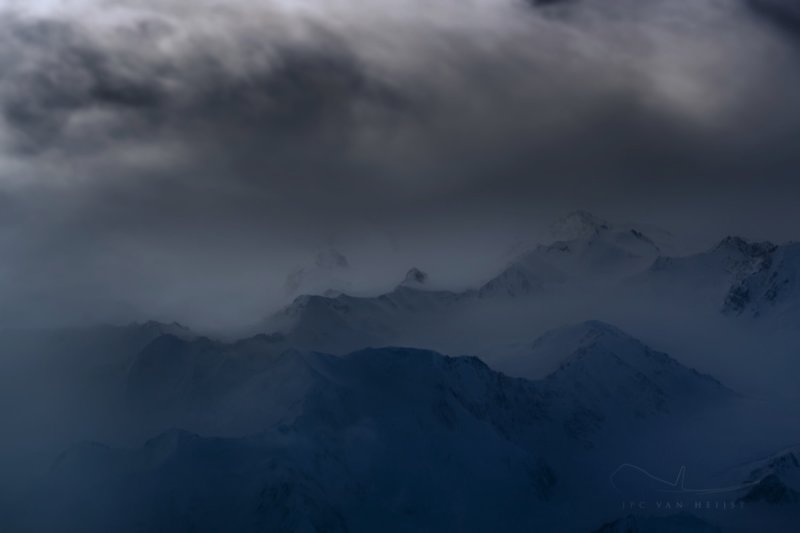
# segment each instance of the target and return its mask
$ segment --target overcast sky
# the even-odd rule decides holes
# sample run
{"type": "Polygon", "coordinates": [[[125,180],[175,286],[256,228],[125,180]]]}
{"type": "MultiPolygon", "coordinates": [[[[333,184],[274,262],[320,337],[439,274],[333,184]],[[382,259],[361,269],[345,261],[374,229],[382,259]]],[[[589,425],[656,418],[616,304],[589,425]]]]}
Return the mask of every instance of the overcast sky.
{"type": "Polygon", "coordinates": [[[800,238],[800,149],[800,13],[789,0],[289,0],[38,0],[0,1],[0,267],[0,325],[154,318],[223,325],[255,319],[280,303],[286,273],[329,245],[344,249],[375,283],[395,277],[416,262],[445,279],[454,264],[462,277],[486,272],[513,242],[567,211],[584,207],[612,220],[652,222],[705,239],[732,233],[782,240],[800,238]]]}

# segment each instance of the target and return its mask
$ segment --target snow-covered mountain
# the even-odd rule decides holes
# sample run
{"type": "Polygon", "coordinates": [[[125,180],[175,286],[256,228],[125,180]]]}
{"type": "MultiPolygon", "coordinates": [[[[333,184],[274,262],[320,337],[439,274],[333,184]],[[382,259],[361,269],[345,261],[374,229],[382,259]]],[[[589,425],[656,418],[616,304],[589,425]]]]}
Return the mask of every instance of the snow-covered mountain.
{"type": "Polygon", "coordinates": [[[665,256],[655,239],[632,227],[613,225],[586,212],[575,212],[554,226],[551,234],[569,239],[538,246],[520,255],[494,277],[470,290],[452,291],[431,288],[426,273],[413,268],[393,291],[375,296],[356,296],[340,293],[302,296],[261,324],[259,331],[280,332],[299,348],[342,353],[369,346],[396,344],[435,348],[456,353],[475,343],[487,354],[503,343],[524,341],[527,326],[521,318],[526,314],[545,316],[556,308],[568,322],[594,315],[634,323],[649,315],[665,320],[669,316],[719,318],[741,316],[768,317],[789,325],[800,315],[798,285],[800,266],[800,246],[792,244],[779,246],[768,242],[750,242],[738,237],[727,237],[708,251],[685,256],[665,256]],[[469,336],[469,341],[459,342],[459,328],[469,336]]]}
{"type": "Polygon", "coordinates": [[[653,224],[629,223],[611,223],[590,212],[582,210],[577,210],[554,222],[550,226],[546,235],[546,242],[565,242],[579,240],[587,240],[601,234],[609,234],[612,240],[626,246],[637,248],[644,253],[651,253],[654,246],[661,254],[672,254],[677,245],[675,241],[675,236],[670,232],[653,224]]]}
{"type": "MultiPolygon", "coordinates": [[[[545,514],[533,511],[544,506],[557,488],[557,476],[540,453],[550,431],[561,431],[546,418],[541,396],[535,384],[496,373],[475,358],[447,358],[432,352],[403,349],[364,350],[344,357],[288,352],[281,357],[295,359],[292,373],[272,376],[283,364],[268,354],[259,389],[264,408],[282,412],[262,421],[264,425],[253,437],[209,438],[172,430],[129,452],[94,444],[75,447],[61,457],[17,523],[43,531],[69,529],[77,519],[88,531],[122,531],[157,528],[206,531],[233,530],[328,531],[418,530],[422,528],[482,531],[497,524],[505,530],[524,530],[542,526],[545,514]],[[292,380],[303,374],[292,389],[301,393],[296,404],[278,405],[273,400],[283,394],[274,383],[292,380]]],[[[220,410],[212,395],[193,399],[218,417],[228,417],[237,411],[220,410]]],[[[187,350],[196,344],[188,341],[184,347],[173,346],[169,352],[187,350]]],[[[201,380],[196,391],[207,388],[201,380]]],[[[155,342],[175,343],[175,338],[155,342]]]]}
{"type": "Polygon", "coordinates": [[[529,358],[540,364],[558,354],[558,368],[545,379],[548,388],[562,392],[570,390],[584,401],[596,406],[609,401],[616,403],[615,409],[635,408],[637,415],[668,410],[671,404],[699,405],[706,400],[727,395],[731,392],[713,378],[686,367],[662,352],[656,351],[616,327],[597,321],[590,321],[576,325],[559,328],[544,335],[534,342],[529,358]]]}
{"type": "MultiPolygon", "coordinates": [[[[187,340],[168,335],[155,340],[137,356],[128,373],[127,391],[130,408],[157,425],[175,424],[201,432],[213,428],[216,435],[241,435],[261,430],[296,415],[298,406],[306,404],[306,394],[321,378],[352,371],[365,383],[375,381],[376,376],[364,377],[365,367],[375,372],[389,372],[393,380],[404,383],[402,373],[411,371],[397,365],[385,369],[403,354],[405,362],[452,361],[432,352],[408,350],[362,350],[340,358],[293,350],[285,337],[263,335],[229,344],[202,339],[187,340]]],[[[733,394],[717,381],[683,366],[665,354],[655,351],[611,325],[593,321],[562,328],[544,335],[518,356],[517,375],[528,376],[532,391],[546,399],[534,403],[553,420],[575,418],[577,411],[597,421],[612,419],[638,420],[728,398],[733,394]]],[[[518,383],[510,378],[487,377],[491,370],[479,362],[483,381],[518,383]]],[[[435,371],[447,374],[463,367],[456,365],[446,365],[435,371]]],[[[404,377],[415,384],[423,380],[423,376],[410,374],[404,377]]],[[[342,375],[341,381],[352,382],[354,376],[342,375]]],[[[422,363],[412,368],[419,373],[422,363]]]]}
{"type": "Polygon", "coordinates": [[[760,260],[755,262],[750,270],[735,281],[726,295],[724,303],[724,311],[731,314],[758,317],[776,315],[797,319],[800,315],[800,244],[793,243],[774,248],[760,260]]]}
{"type": "Polygon", "coordinates": [[[478,291],[482,295],[526,296],[542,292],[546,288],[569,282],[581,284],[618,280],[645,269],[662,253],[656,242],[642,231],[630,226],[615,226],[588,212],[578,211],[553,224],[550,231],[549,244],[539,245],[519,256],[499,274],[484,284],[478,291]]]}
{"type": "Polygon", "coordinates": [[[327,248],[318,252],[311,264],[296,268],[290,272],[285,282],[286,295],[293,296],[300,294],[319,294],[328,290],[345,291],[351,287],[351,266],[346,256],[334,248],[327,248]]]}
{"type": "Polygon", "coordinates": [[[778,245],[768,242],[750,242],[738,237],[727,237],[709,251],[684,257],[659,257],[647,271],[631,278],[626,287],[640,292],[642,298],[653,297],[665,304],[690,309],[700,306],[720,312],[730,317],[748,317],[772,320],[779,325],[796,323],[800,314],[800,244],[794,243],[778,245]]]}
{"type": "MultiPolygon", "coordinates": [[[[792,320],[797,316],[800,247],[727,238],[706,253],[666,258],[662,246],[643,232],[578,212],[552,230],[563,239],[529,250],[485,284],[460,292],[437,289],[422,270],[412,268],[392,291],[376,296],[302,295],[261,327],[268,332],[233,342],[204,338],[179,325],[154,323],[4,338],[23,353],[38,353],[37,373],[65,380],[31,411],[45,424],[68,419],[72,431],[48,442],[65,443],[80,435],[116,445],[85,444],[69,448],[20,505],[0,506],[0,529],[45,531],[172,530],[369,531],[380,530],[553,530],[570,523],[572,531],[702,531],[728,527],[736,519],[621,513],[608,476],[621,462],[639,461],[659,472],[671,472],[676,461],[694,460],[692,484],[730,487],[730,501],[748,505],[748,523],[767,523],[778,532],[796,516],[800,487],[797,450],[790,448],[754,461],[765,450],[782,449],[799,433],[787,412],[770,419],[769,404],[733,392],[714,378],[691,369],[727,364],[722,348],[702,360],[654,335],[643,336],[676,356],[657,351],[621,329],[580,315],[621,316],[626,327],[636,323],[624,306],[630,298],[646,323],[647,304],[658,310],[670,304],[693,320],[704,307],[724,326],[703,337],[730,348],[737,340],[715,336],[741,325],[737,317],[792,320]],[[565,324],[557,306],[584,305],[576,320],[540,335],[550,323],[565,324]],[[435,346],[452,353],[475,352],[482,358],[445,356],[434,351],[408,348],[367,348],[390,345],[435,346]],[[710,459],[726,478],[718,484],[701,466],[710,459]],[[74,400],[52,409],[60,393],[74,400]],[[728,439],[743,445],[742,451],[726,449],[728,439]],[[753,427],[753,437],[742,438],[742,426],[753,427]],[[582,517],[564,510],[583,504],[582,517]]],[[[23,415],[14,418],[13,372],[0,392],[11,400],[0,411],[13,433],[26,427],[23,415]]]]}
{"type": "Polygon", "coordinates": [[[614,326],[596,320],[556,329],[541,336],[526,350],[518,354],[514,363],[514,374],[532,377],[546,375],[538,383],[549,400],[556,418],[562,420],[574,435],[591,445],[593,432],[602,435],[615,432],[644,420],[701,409],[731,399],[735,394],[713,378],[682,365],[668,355],[654,350],[614,326]]]}
{"type": "Polygon", "coordinates": [[[514,259],[496,275],[472,289],[460,291],[434,290],[429,285],[427,275],[418,269],[411,269],[402,282],[392,291],[376,296],[354,296],[340,293],[301,296],[262,324],[262,330],[279,332],[289,337],[294,344],[306,348],[339,353],[371,345],[402,344],[419,344],[428,337],[420,333],[432,324],[457,323],[466,312],[473,317],[486,313],[486,322],[491,322],[495,306],[534,303],[566,293],[572,298],[589,290],[612,287],[620,281],[647,268],[661,253],[659,246],[648,236],[633,227],[612,225],[586,212],[575,212],[553,226],[552,236],[566,238],[546,245],[538,245],[514,259]]]}
{"type": "Polygon", "coordinates": [[[659,257],[643,274],[633,277],[631,285],[666,303],[685,305],[700,304],[712,306],[719,310],[732,286],[760,270],[769,263],[772,255],[778,247],[770,242],[750,242],[738,237],[727,237],[709,251],[681,257],[659,257]]]}
{"type": "MultiPolygon", "coordinates": [[[[475,357],[447,357],[431,351],[400,348],[364,349],[341,357],[294,350],[286,337],[262,335],[232,343],[162,334],[133,357],[126,379],[127,404],[118,416],[157,436],[142,446],[128,449],[91,444],[72,447],[60,457],[42,483],[15,509],[13,527],[58,532],[79,526],[84,531],[129,531],[154,529],[213,531],[222,529],[296,531],[446,530],[481,531],[497,527],[507,531],[552,530],[565,522],[558,503],[591,496],[592,491],[610,491],[605,477],[614,465],[601,458],[649,428],[680,424],[682,419],[730,401],[736,396],[712,378],[695,372],[607,324],[593,321],[554,330],[533,343],[528,357],[544,359],[553,369],[542,379],[513,378],[497,372],[475,357]]],[[[582,517],[576,531],[604,522],[608,509],[596,509],[582,517]]]]}
{"type": "Polygon", "coordinates": [[[736,483],[740,483],[743,488],[737,495],[741,501],[751,504],[773,505],[780,506],[794,504],[800,504],[800,446],[793,446],[778,451],[766,457],[745,463],[732,469],[728,474],[728,479],[736,483]]]}
{"type": "Polygon", "coordinates": [[[298,297],[287,307],[270,317],[262,326],[263,330],[281,332],[295,347],[341,353],[368,346],[392,344],[397,342],[404,333],[422,328],[429,324],[432,317],[439,318],[446,316],[475,296],[472,290],[463,293],[429,289],[426,282],[427,276],[419,270],[412,269],[402,282],[392,291],[378,296],[352,296],[344,293],[326,296],[306,295],[298,297]]]}

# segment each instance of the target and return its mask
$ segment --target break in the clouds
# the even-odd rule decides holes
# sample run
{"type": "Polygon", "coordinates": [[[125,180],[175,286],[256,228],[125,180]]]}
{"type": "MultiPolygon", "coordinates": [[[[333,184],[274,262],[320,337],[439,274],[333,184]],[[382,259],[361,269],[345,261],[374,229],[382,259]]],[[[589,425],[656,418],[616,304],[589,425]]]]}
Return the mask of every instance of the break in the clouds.
{"type": "Polygon", "coordinates": [[[415,0],[130,1],[73,0],[1,3],[0,28],[0,291],[6,303],[2,321],[154,315],[164,318],[237,321],[268,308],[286,273],[307,254],[329,244],[421,254],[457,242],[471,244],[475,256],[491,250],[499,232],[576,207],[590,207],[619,218],[642,217],[712,233],[719,228],[789,238],[796,216],[800,76],[796,10],[780,0],[565,0],[560,2],[415,0]]]}

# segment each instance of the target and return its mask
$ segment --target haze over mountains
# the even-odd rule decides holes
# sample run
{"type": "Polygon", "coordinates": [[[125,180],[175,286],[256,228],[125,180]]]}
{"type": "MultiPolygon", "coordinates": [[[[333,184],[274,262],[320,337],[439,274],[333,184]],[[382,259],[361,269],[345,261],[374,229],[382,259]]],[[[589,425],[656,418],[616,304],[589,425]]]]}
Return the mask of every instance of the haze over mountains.
{"type": "Polygon", "coordinates": [[[800,21],[795,0],[3,0],[0,11],[0,532],[269,532],[699,531],[795,533],[800,523],[800,356],[800,150],[800,21]]]}
{"type": "MultiPolygon", "coordinates": [[[[6,372],[5,467],[9,473],[1,522],[12,530],[57,531],[219,530],[334,531],[409,530],[456,527],[464,531],[506,530],[699,531],[759,524],[786,531],[799,517],[796,454],[786,447],[800,441],[797,413],[785,402],[795,386],[783,379],[799,365],[782,354],[797,340],[794,247],[727,237],[707,252],[667,257],[661,247],[677,246],[672,234],[614,225],[586,212],[574,212],[553,226],[553,241],[525,250],[493,276],[464,291],[440,290],[423,270],[413,267],[391,292],[374,296],[304,295],[261,325],[259,333],[233,341],[211,339],[178,324],[149,323],[75,330],[3,332],[6,372]],[[664,476],[687,464],[692,486],[725,489],[702,492],[709,508],[626,510],[619,504],[633,497],[655,502],[633,470],[608,481],[617,466],[629,463],[664,476]],[[684,311],[684,321],[706,320],[710,329],[740,334],[709,347],[708,338],[676,335],[669,322],[645,325],[667,309],[684,311]],[[736,355],[768,369],[766,383],[729,370],[730,345],[743,337],[760,343],[763,330],[775,337],[757,353],[746,343],[736,355]],[[672,337],[677,353],[663,353],[608,322],[577,319],[586,313],[618,317],[657,340],[672,337]],[[646,302],[662,302],[652,316],[643,315],[646,302]],[[545,323],[569,321],[545,333],[545,323]],[[425,349],[427,345],[457,356],[453,357],[425,349]],[[696,349],[712,352],[697,358],[696,349]],[[419,348],[376,348],[391,345],[419,348]]],[[[690,490],[670,497],[687,505],[698,498],[690,490]]]]}
{"type": "MultiPolygon", "coordinates": [[[[680,247],[679,239],[665,231],[651,227],[654,237],[632,225],[616,226],[586,212],[574,212],[555,224],[551,241],[521,252],[497,273],[465,290],[438,289],[429,276],[413,283],[403,282],[387,293],[370,296],[342,294],[302,296],[261,324],[258,329],[280,332],[295,345],[314,350],[345,352],[367,346],[398,344],[407,346],[432,347],[452,354],[477,350],[487,361],[504,371],[515,370],[516,356],[531,339],[531,323],[538,333],[565,323],[600,318],[617,323],[655,341],[668,341],[679,350],[697,350],[711,338],[733,352],[753,349],[754,330],[770,331],[769,338],[758,342],[783,345],[776,350],[784,365],[798,339],[791,325],[799,319],[792,294],[797,269],[791,262],[795,244],[778,245],[766,242],[750,242],[738,237],[726,237],[707,250],[687,255],[668,256],[661,250],[680,247]]],[[[774,381],[757,385],[762,393],[779,387],[782,394],[796,395],[796,387],[787,382],[777,385],[774,381]]],[[[753,367],[743,363],[738,376],[725,375],[739,383],[746,380],[753,367]]],[[[706,366],[705,356],[697,362],[706,366]]]]}
{"type": "Polygon", "coordinates": [[[250,350],[260,339],[214,348],[205,340],[182,340],[169,334],[158,338],[137,357],[126,378],[129,403],[124,416],[143,415],[129,411],[158,405],[150,420],[167,428],[174,424],[204,435],[226,435],[217,439],[170,429],[133,452],[95,444],[68,448],[12,515],[12,526],[42,529],[133,530],[152,527],[254,530],[369,530],[389,522],[388,529],[400,531],[432,527],[450,527],[455,519],[462,530],[479,531],[498,526],[520,532],[535,527],[551,528],[561,519],[557,504],[548,512],[548,503],[576,489],[574,476],[598,474],[568,467],[576,458],[618,447],[621,438],[654,425],[675,423],[673,417],[726,407],[736,396],[721,384],[637,343],[615,328],[601,323],[586,323],[540,340],[542,346],[568,339],[581,347],[564,358],[558,371],[538,382],[496,374],[477,358],[448,358],[432,352],[406,349],[368,349],[340,357],[286,351],[277,356],[261,349],[255,359],[250,350]]]}

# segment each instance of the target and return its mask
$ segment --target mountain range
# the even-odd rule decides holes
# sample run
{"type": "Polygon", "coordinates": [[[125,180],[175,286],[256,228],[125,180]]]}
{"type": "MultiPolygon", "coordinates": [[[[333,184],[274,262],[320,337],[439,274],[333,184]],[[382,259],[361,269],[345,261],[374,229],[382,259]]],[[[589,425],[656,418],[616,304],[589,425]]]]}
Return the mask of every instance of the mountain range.
{"type": "MultiPolygon", "coordinates": [[[[490,531],[734,531],[738,524],[766,524],[776,531],[788,531],[798,517],[798,419],[779,397],[757,398],[711,375],[725,370],[725,351],[736,344],[735,330],[759,340],[765,324],[777,335],[791,334],[797,315],[797,244],[778,245],[729,237],[705,252],[665,257],[675,238],[665,232],[614,224],[580,211],[551,227],[553,241],[527,249],[489,279],[468,290],[447,290],[433,285],[424,270],[413,267],[392,291],[371,296],[305,294],[260,325],[258,333],[238,339],[211,338],[179,324],[149,323],[53,331],[14,331],[0,335],[3,352],[21,356],[4,362],[2,414],[9,432],[3,465],[10,483],[26,487],[10,494],[0,485],[0,529],[14,531],[490,531]],[[697,359],[691,350],[692,336],[664,351],[606,320],[580,319],[581,314],[616,317],[624,324],[654,323],[642,302],[684,312],[684,320],[655,324],[674,338],[679,325],[715,317],[728,339],[719,339],[710,357],[697,359]],[[635,465],[633,472],[689,471],[675,499],[687,499],[698,486],[710,508],[632,510],[619,504],[637,498],[654,505],[651,492],[619,493],[609,476],[622,465],[635,465]],[[717,506],[730,504],[745,510],[719,515],[717,506]],[[31,397],[31,382],[47,393],[31,397]]],[[[774,374],[790,375],[791,361],[763,356],[760,360],[774,374]]]]}

